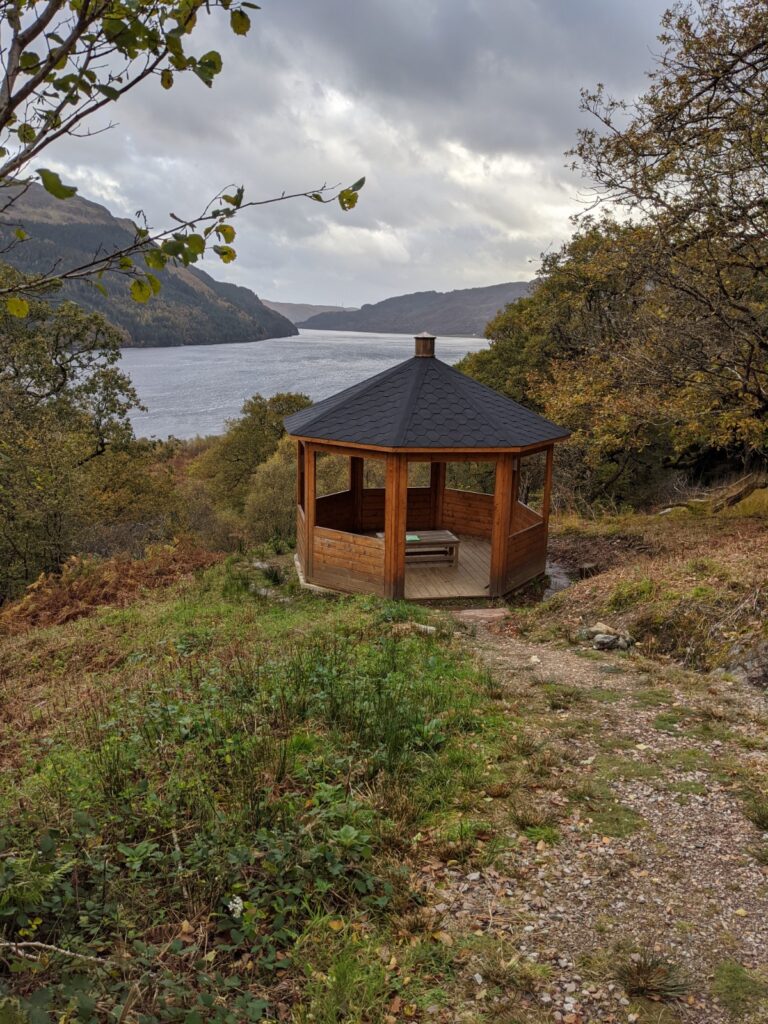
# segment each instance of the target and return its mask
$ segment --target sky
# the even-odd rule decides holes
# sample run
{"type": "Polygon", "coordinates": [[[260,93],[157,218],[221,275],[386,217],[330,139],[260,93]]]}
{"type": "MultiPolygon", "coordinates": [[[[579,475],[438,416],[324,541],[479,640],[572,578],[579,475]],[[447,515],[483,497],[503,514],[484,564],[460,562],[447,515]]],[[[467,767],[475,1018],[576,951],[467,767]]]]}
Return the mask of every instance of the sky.
{"type": "Polygon", "coordinates": [[[225,67],[210,91],[193,75],[183,75],[169,92],[152,82],[142,84],[110,111],[116,126],[89,139],[64,140],[46,154],[46,162],[88,197],[127,217],[142,209],[153,226],[167,226],[170,213],[192,216],[223,186],[244,184],[247,198],[257,199],[367,178],[357,209],[350,212],[300,199],[242,212],[236,220],[238,259],[226,266],[208,257],[201,266],[216,277],[253,288],[263,299],[353,306],[408,292],[480,286],[534,277],[541,252],[559,246],[571,232],[570,217],[585,206],[587,182],[568,169],[565,154],[585,120],[579,109],[579,88],[604,83],[611,93],[628,99],[642,91],[656,51],[659,19],[667,3],[656,0],[343,0],[262,0],[247,37],[232,36],[222,11],[203,18],[189,45],[197,54],[216,47],[222,54],[225,67]]]}

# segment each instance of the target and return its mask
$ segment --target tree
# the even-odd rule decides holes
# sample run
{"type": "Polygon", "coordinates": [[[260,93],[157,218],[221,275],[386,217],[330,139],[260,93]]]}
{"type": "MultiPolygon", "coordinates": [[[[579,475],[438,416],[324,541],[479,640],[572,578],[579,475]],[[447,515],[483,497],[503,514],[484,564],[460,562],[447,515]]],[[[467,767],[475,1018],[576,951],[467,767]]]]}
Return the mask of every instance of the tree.
{"type": "MultiPolygon", "coordinates": [[[[13,204],[29,179],[24,177],[31,162],[58,138],[93,134],[111,126],[92,127],[93,116],[108,111],[120,98],[147,80],[156,79],[162,88],[171,89],[180,75],[193,74],[209,88],[223,68],[222,56],[214,50],[195,55],[189,51],[189,40],[201,15],[223,14],[235,35],[245,36],[251,27],[249,11],[259,8],[247,0],[153,0],[138,4],[125,0],[0,0],[0,22],[5,26],[0,43],[0,213],[11,219],[13,204]]],[[[303,196],[325,203],[337,199],[344,210],[354,207],[365,179],[341,190],[325,187],[246,202],[243,187],[226,187],[195,216],[172,216],[174,227],[153,232],[145,223],[139,226],[132,244],[117,251],[96,252],[88,263],[74,267],[52,267],[49,272],[19,283],[17,293],[0,285],[0,295],[7,298],[7,309],[16,316],[26,315],[27,301],[22,294],[40,290],[56,279],[91,277],[113,269],[130,276],[133,298],[145,302],[160,285],[153,272],[171,259],[193,264],[210,248],[225,262],[235,259],[233,215],[243,209],[303,196]]],[[[44,188],[63,201],[75,194],[75,188],[62,182],[54,171],[42,168],[36,172],[44,188]]],[[[24,243],[24,229],[19,225],[15,244],[24,243]]]]}
{"type": "Polygon", "coordinates": [[[768,4],[751,0],[702,0],[677,5],[664,15],[660,40],[663,49],[650,76],[650,87],[634,104],[608,97],[602,87],[583,94],[583,108],[598,118],[599,127],[582,130],[573,155],[595,186],[595,199],[619,207],[646,231],[643,273],[659,299],[654,322],[648,324],[655,340],[639,365],[649,381],[675,382],[681,405],[695,410],[707,421],[711,442],[732,450],[740,449],[743,458],[764,457],[768,446],[768,214],[768,4]]]}
{"type": "Polygon", "coordinates": [[[99,314],[86,314],[70,302],[55,307],[35,298],[25,319],[19,319],[0,309],[0,602],[15,595],[41,572],[56,570],[73,551],[96,550],[103,553],[106,542],[132,548],[145,539],[158,539],[158,522],[169,506],[160,482],[147,472],[150,452],[134,440],[128,413],[139,402],[129,380],[118,368],[121,337],[99,314]]]}
{"type": "Polygon", "coordinates": [[[310,405],[310,400],[302,394],[280,393],[268,399],[256,394],[243,404],[241,418],[228,421],[226,433],[213,439],[207,450],[198,458],[191,471],[193,475],[206,481],[212,500],[221,507],[242,513],[251,478],[256,469],[274,453],[284,433],[283,418],[310,405]]]}

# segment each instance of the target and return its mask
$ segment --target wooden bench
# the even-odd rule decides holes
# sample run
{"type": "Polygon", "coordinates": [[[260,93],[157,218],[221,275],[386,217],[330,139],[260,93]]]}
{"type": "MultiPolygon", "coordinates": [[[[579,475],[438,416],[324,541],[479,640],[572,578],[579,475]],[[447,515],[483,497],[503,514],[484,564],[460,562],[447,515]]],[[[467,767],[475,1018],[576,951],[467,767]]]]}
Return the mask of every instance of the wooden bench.
{"type": "MultiPolygon", "coordinates": [[[[448,563],[455,568],[458,563],[460,542],[458,537],[446,530],[425,530],[421,531],[409,531],[406,535],[406,562],[411,564],[448,563]]],[[[379,538],[384,538],[384,532],[380,532],[375,535],[379,538]]]]}

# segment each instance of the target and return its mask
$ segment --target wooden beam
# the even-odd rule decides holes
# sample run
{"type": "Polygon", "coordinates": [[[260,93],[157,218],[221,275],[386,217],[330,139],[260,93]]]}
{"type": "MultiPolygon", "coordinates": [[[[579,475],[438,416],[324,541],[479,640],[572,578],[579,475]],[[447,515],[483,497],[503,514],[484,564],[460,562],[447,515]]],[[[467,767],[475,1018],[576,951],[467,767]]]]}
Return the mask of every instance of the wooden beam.
{"type": "Polygon", "coordinates": [[[352,517],[353,529],[359,532],[362,527],[363,494],[364,474],[364,461],[363,457],[355,456],[350,456],[350,490],[352,497],[352,517]]]}
{"type": "Polygon", "coordinates": [[[553,457],[554,447],[550,446],[547,450],[546,455],[545,475],[542,505],[542,517],[546,525],[548,522],[550,513],[553,471],[553,457]]]}
{"type": "Polygon", "coordinates": [[[308,582],[312,582],[314,563],[314,538],[316,519],[316,451],[305,445],[305,496],[304,500],[305,518],[305,564],[304,568],[305,578],[308,582]]]}
{"type": "Polygon", "coordinates": [[[407,501],[407,458],[399,453],[387,456],[386,470],[385,525],[384,595],[397,600],[403,598],[405,590],[405,556],[407,501]]]}
{"type": "Polygon", "coordinates": [[[435,448],[421,448],[391,447],[350,442],[327,440],[301,435],[290,435],[294,439],[303,441],[307,444],[332,453],[349,455],[351,450],[364,451],[369,458],[381,458],[390,453],[406,454],[410,461],[494,461],[498,455],[508,453],[534,454],[547,448],[553,444],[564,442],[569,439],[570,433],[554,439],[525,446],[512,446],[485,448],[451,447],[435,448]]]}
{"type": "Polygon", "coordinates": [[[446,467],[446,462],[432,462],[430,476],[430,520],[432,529],[442,529],[443,505],[445,493],[446,467]]]}
{"type": "Polygon", "coordinates": [[[511,525],[513,489],[515,484],[514,457],[509,454],[499,458],[496,465],[491,542],[490,571],[489,592],[491,597],[503,596],[506,590],[507,555],[511,525]]]}

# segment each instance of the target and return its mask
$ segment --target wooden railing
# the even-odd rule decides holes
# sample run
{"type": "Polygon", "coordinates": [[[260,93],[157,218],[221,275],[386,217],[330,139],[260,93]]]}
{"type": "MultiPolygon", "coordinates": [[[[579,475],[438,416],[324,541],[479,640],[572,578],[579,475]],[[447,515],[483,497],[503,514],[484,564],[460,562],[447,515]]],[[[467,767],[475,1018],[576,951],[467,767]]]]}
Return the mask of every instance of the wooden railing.
{"type": "Polygon", "coordinates": [[[384,540],[378,538],[317,526],[314,531],[313,546],[313,564],[311,582],[331,589],[364,593],[384,594],[384,540]]]}

